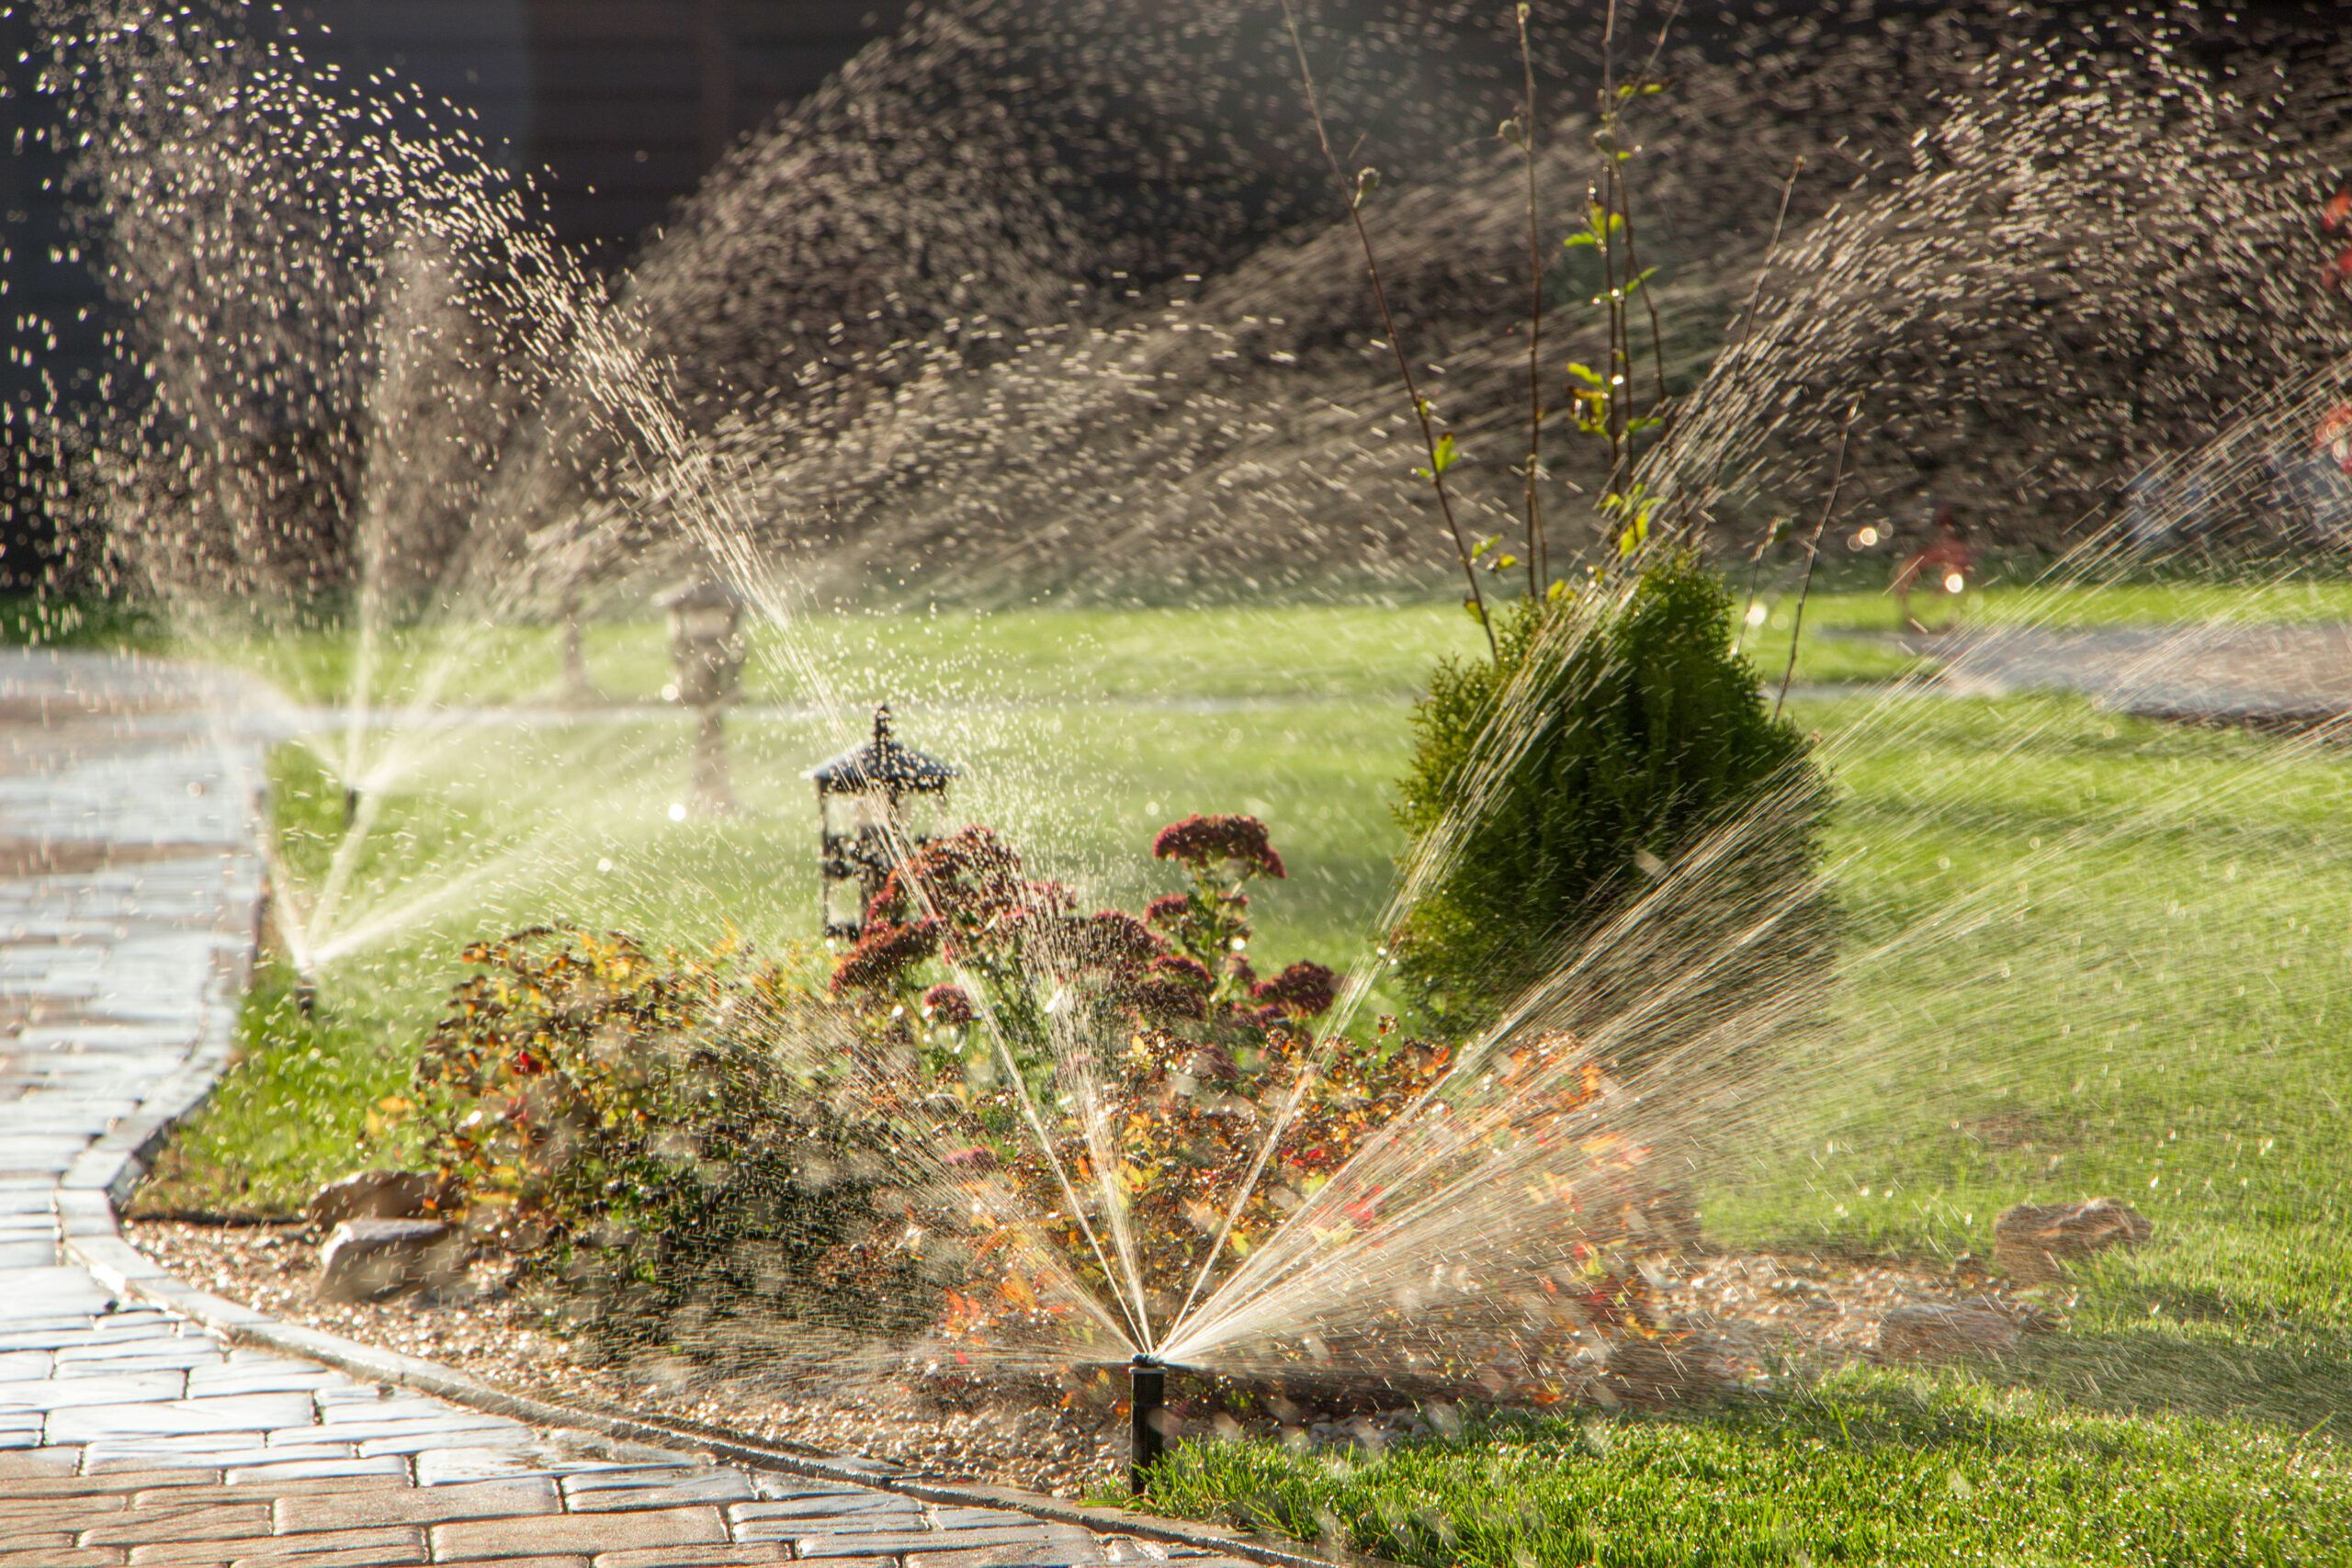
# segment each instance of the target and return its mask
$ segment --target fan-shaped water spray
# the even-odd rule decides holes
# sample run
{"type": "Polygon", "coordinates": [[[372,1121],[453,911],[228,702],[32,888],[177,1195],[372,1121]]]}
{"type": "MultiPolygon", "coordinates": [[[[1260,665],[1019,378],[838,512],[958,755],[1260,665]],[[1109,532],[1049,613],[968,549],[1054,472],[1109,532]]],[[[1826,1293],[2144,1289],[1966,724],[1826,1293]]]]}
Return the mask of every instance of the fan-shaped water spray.
{"type": "MultiPolygon", "coordinates": [[[[1211,175],[1148,186],[1150,211],[1209,209],[1189,242],[1142,254],[1056,162],[1052,118],[978,94],[966,122],[891,135],[934,75],[1047,47],[992,10],[942,11],[744,153],[619,288],[590,278],[546,235],[532,196],[395,84],[340,81],[198,9],[132,7],[65,29],[58,59],[144,393],[121,423],[85,432],[80,491],[119,561],[198,655],[263,665],[285,800],[318,802],[272,868],[282,941],[337,987],[419,991],[421,935],[486,937],[548,920],[728,950],[673,985],[635,944],[521,938],[483,951],[469,1005],[511,1018],[515,1039],[627,1010],[613,1037],[583,1030],[583,1062],[639,1051],[663,1179],[740,1207],[740,1224],[646,1250],[566,1236],[562,1275],[618,1363],[740,1417],[746,1402],[1096,1397],[1132,1375],[1140,1453],[1160,1432],[1144,1406],[1171,1373],[1272,1400],[1477,1397],[1533,1405],[1671,1388],[1710,1360],[1703,1329],[1668,1309],[1702,1205],[1748,1237],[1840,1228],[1838,1193],[1937,1179],[1951,1151],[1905,1148],[2018,1088],[2048,1117],[2098,1114],[2117,1044],[2159,1016],[2317,1066],[2321,1042],[2257,1040],[2329,981],[2289,939],[2238,921],[2240,901],[2286,889],[2306,848],[2211,826],[2220,802],[2285,792],[2316,817],[2339,800],[2324,715],[2305,734],[2174,758],[2177,777],[2107,808],[2061,811],[2073,783],[2048,739],[2107,720],[2078,704],[1980,709],[1971,682],[2019,681],[2020,649],[2057,615],[2227,530],[2266,546],[2247,615],[2330,563],[2283,521],[2278,461],[2300,462],[2346,375],[2341,300],[2310,297],[2289,258],[2319,155],[2266,141],[2267,128],[2164,40],[2094,84],[2101,56],[2008,58],[1959,82],[1941,129],[1902,172],[1857,171],[1860,184],[1770,263],[1733,348],[1715,353],[1714,322],[1748,295],[1777,178],[1743,212],[1742,264],[1698,272],[1678,301],[1709,330],[1658,359],[1679,393],[1642,481],[1659,499],[1655,553],[1596,571],[1548,626],[1491,723],[1480,767],[1401,869],[1328,1014],[1229,961],[1170,914],[1157,928],[1088,904],[1134,897],[1089,831],[1110,814],[1031,711],[1102,695],[1102,681],[1060,649],[1026,692],[989,692],[985,642],[958,667],[891,642],[842,604],[1005,605],[1051,588],[1099,602],[1307,583],[1427,584],[1445,554],[1402,451],[1409,411],[1368,352],[1350,235],[1311,216],[1315,186],[1237,217],[1235,193],[1261,174],[1221,127],[1211,175]],[[1966,510],[2080,541],[2040,582],[1883,691],[1798,693],[1846,800],[1826,853],[1798,852],[1811,777],[1696,828],[1604,915],[1532,939],[1542,976],[1488,1025],[1447,1043],[1405,1041],[1387,940],[1447,875],[1516,759],[1623,673],[1612,630],[1642,567],[1815,502],[1829,483],[1830,425],[1853,417],[1860,500],[1832,536],[1886,525],[1967,470],[1966,510]],[[934,1006],[881,984],[835,1007],[788,983],[814,917],[798,774],[911,692],[927,744],[963,764],[958,807],[1005,836],[901,839],[894,902],[867,914],[892,983],[927,963],[950,977],[934,1006]],[[566,622],[648,694],[660,671],[590,619],[707,561],[755,608],[752,694],[731,720],[751,813],[710,821],[686,810],[685,726],[673,710],[580,705],[565,692],[566,622]],[[2193,856],[2220,884],[2084,925],[2086,887],[2143,842],[2213,832],[2193,856]],[[704,1128],[669,1148],[660,1116],[741,1103],[807,1133],[808,1149],[772,1165],[743,1127],[704,1128]],[[2053,830],[2022,847],[1971,836],[1983,801],[2010,792],[2048,797],[2053,830]],[[1873,781],[1885,758],[1955,754],[1907,800],[1873,781]],[[2101,512],[2113,485],[2155,458],[2151,483],[2101,512]],[[739,350],[790,391],[745,387],[739,350]]],[[[1503,527],[1520,492],[1494,455],[1524,372],[1485,282],[1524,245],[1521,170],[1457,152],[1374,214],[1464,445],[1489,457],[1464,488],[1472,512],[1503,527]]],[[[2198,683],[2227,618],[2147,632],[2102,672],[2099,701],[2123,711],[2198,683]]],[[[1400,93],[1434,123],[1481,74],[1371,71],[1341,111],[1371,115],[1400,93]]],[[[1196,712],[1181,705],[1102,715],[1090,740],[1108,753],[1196,712]]],[[[1189,885],[1203,911],[1238,893],[1250,857],[1204,852],[1189,885]]],[[[1536,177],[1573,192],[1589,127],[1563,120],[1536,177]]],[[[1091,63],[1132,65],[1175,45],[1162,33],[1091,63]]],[[[1743,69],[1694,60],[1702,104],[1743,69]]],[[[1669,210],[1721,175],[1668,174],[1669,210]]],[[[435,1134],[466,1156],[492,1145],[459,1125],[435,1134]]],[[[1161,81],[1123,83],[1175,118],[1161,81]]]]}

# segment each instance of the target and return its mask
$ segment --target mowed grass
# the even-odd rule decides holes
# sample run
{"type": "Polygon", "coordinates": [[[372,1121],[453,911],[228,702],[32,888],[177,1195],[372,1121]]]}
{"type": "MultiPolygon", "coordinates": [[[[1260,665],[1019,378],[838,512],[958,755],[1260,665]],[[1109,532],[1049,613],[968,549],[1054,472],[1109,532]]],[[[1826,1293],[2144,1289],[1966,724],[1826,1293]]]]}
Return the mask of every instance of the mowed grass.
{"type": "Polygon", "coordinates": [[[1769,1135],[1727,1157],[1702,1203],[1711,1240],[1813,1252],[1941,1258],[1990,1252],[1992,1219],[2009,1203],[2120,1195],[2155,1221],[2154,1245],[2101,1259],[2059,1296],[2066,1326],[1982,1366],[1852,1371],[1692,1412],[1505,1422],[1353,1460],[1250,1443],[1182,1449],[1157,1495],[1161,1507],[1272,1527],[1416,1564],[2352,1562],[2352,1460],[2339,1429],[2352,1415],[2352,1126],[2342,995],[2352,869],[2336,828],[2352,810],[2352,760],[2268,741],[2122,720],[2069,698],[1913,702],[1876,713],[1859,701],[1799,704],[1800,718],[1826,732],[1843,797],[1836,835],[1849,972],[1827,1060],[1784,1064],[1769,1135]]]}
{"type": "MultiPolygon", "coordinates": [[[[1474,654],[1480,637],[1463,608],[1451,603],[1307,604],[1192,607],[861,613],[804,616],[781,628],[752,620],[741,699],[748,704],[807,705],[823,693],[870,701],[1180,703],[1258,698],[1406,701],[1424,688],[1432,656],[1474,654]]],[[[310,630],[225,626],[208,636],[182,635],[176,650],[254,670],[294,702],[399,707],[410,703],[519,703],[553,697],[561,688],[559,637],[545,626],[478,627],[429,621],[361,639],[344,623],[310,630]]],[[[2260,621],[2352,620],[2352,583],[2302,579],[2235,582],[2156,580],[2086,588],[2041,584],[2022,563],[1959,595],[1917,594],[1913,612],[1930,626],[2034,619],[2071,626],[2160,624],[2226,617],[2260,621]]],[[[1833,561],[1806,602],[1794,680],[1805,683],[1884,681],[1917,667],[1913,657],[1867,636],[1899,630],[1895,604],[1880,584],[1883,562],[1833,561]]],[[[583,630],[584,659],[598,690],[616,703],[655,703],[671,676],[665,630],[656,616],[596,620],[583,630]]],[[[0,600],[0,635],[21,640],[53,624],[83,641],[137,634],[143,648],[165,644],[161,623],[75,607],[60,613],[0,600]]],[[[1786,570],[1758,575],[1752,586],[1766,620],[1742,637],[1768,685],[1784,673],[1801,578],[1786,570]]],[[[1735,572],[1734,585],[1745,602],[1749,581],[1735,572]]]]}
{"type": "MultiPolygon", "coordinates": [[[[1937,1258],[1989,1251],[1992,1218],[2010,1202],[2117,1194],[2155,1220],[2155,1243],[2083,1270],[2064,1327],[2001,1363],[1850,1373],[1683,1412],[1503,1421],[1351,1460],[1256,1443],[1180,1448],[1155,1495],[1168,1511],[1234,1519],[1417,1564],[2352,1562],[2352,1175],[2341,980],[2352,923],[2352,760],[2268,740],[2124,720],[2071,698],[1897,701],[1805,693],[1792,709],[1822,735],[1842,796],[1833,843],[1850,969],[1830,1043],[1756,1088],[1773,1108],[1770,1134],[1727,1151],[1702,1208],[1718,1243],[1937,1258]]],[[[177,1143],[149,1203],[283,1212],[321,1179],[399,1147],[360,1145],[372,1102],[400,1087],[463,940],[541,918],[576,919],[684,942],[733,928],[780,952],[813,926],[813,804],[799,775],[838,735],[811,716],[739,714],[731,730],[744,818],[669,820],[686,772],[683,720],[642,714],[526,730],[451,732],[394,769],[351,863],[342,931],[383,929],[325,964],[327,1006],[304,1024],[266,983],[249,1011],[249,1055],[177,1143]]],[[[1397,844],[1385,799],[1409,738],[1407,699],[1431,656],[1476,646],[1456,610],[1331,608],[1073,616],[1064,641],[1049,614],[841,627],[841,671],[870,671],[902,707],[902,734],[967,767],[957,816],[1002,823],[1046,870],[1127,905],[1165,885],[1145,852],[1154,827],[1191,808],[1258,810],[1294,867],[1259,908],[1265,955],[1347,961],[1376,921],[1397,844]]],[[[2352,613],[2342,592],[2161,583],[2025,602],[1998,585],[1967,609],[2094,625],[2224,615],[2301,619],[2352,613]]],[[[1795,677],[1809,687],[1901,671],[1900,651],[1834,634],[1892,621],[1883,594],[1817,595],[1795,677]]],[[[305,751],[278,759],[288,856],[316,887],[340,839],[341,786],[305,751]]],[[[617,695],[645,694],[661,673],[658,634],[624,626],[591,641],[596,677],[617,695]]],[[[1786,655],[1786,599],[1757,634],[1769,684],[1786,655]]]]}

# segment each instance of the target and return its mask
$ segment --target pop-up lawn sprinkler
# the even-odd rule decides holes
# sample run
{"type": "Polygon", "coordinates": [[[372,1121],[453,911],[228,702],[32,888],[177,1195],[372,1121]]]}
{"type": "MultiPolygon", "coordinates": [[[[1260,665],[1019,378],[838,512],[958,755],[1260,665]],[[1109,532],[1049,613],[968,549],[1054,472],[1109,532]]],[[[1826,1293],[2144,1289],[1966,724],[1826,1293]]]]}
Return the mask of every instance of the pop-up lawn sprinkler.
{"type": "Polygon", "coordinates": [[[1133,1495],[1147,1495],[1150,1478],[1164,1452],[1167,1417],[1164,1406],[1166,1366],[1155,1358],[1138,1352],[1130,1361],[1132,1419],[1130,1483],[1133,1495]]]}

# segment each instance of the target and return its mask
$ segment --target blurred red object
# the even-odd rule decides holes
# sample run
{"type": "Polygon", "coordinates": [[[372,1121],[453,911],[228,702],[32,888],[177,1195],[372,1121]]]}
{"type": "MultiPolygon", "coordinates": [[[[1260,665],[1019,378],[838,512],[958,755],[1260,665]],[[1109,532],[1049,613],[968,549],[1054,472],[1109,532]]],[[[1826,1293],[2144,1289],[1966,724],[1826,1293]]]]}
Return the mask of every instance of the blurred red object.
{"type": "Polygon", "coordinates": [[[2323,273],[2321,283],[2323,288],[2352,287],[2352,247],[2347,247],[2323,273]]]}
{"type": "Polygon", "coordinates": [[[2314,446],[2321,453],[2330,457],[2346,475],[2352,475],[2352,404],[2340,404],[2321,417],[2314,433],[2314,446]]]}
{"type": "Polygon", "coordinates": [[[1909,595],[1924,576],[1931,591],[1960,592],[1973,572],[1973,555],[1949,503],[1938,505],[1935,514],[1936,537],[1898,564],[1892,587],[1902,620],[1910,629],[1924,629],[1909,610],[1909,595]]]}

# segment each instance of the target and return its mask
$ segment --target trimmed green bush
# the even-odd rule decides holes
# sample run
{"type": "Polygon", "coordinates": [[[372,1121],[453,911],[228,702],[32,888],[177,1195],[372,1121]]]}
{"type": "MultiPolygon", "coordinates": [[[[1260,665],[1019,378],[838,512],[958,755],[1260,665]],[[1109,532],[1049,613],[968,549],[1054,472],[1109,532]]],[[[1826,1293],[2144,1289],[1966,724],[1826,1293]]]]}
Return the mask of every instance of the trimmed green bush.
{"type": "MultiPolygon", "coordinates": [[[[1413,840],[1406,863],[1459,833],[1461,842],[1396,935],[1401,969],[1430,1007],[1457,1024],[1480,1024],[1560,964],[1600,922],[1652,887],[1710,833],[1751,813],[1771,814],[1758,832],[1740,833],[1705,876],[1687,876],[1660,894],[1657,915],[1686,943],[1781,891],[1808,886],[1830,795],[1804,733],[1772,714],[1750,661],[1733,649],[1734,596],[1719,576],[1686,552],[1650,562],[1623,603],[1606,607],[1523,602],[1497,615],[1498,660],[1452,659],[1440,663],[1416,712],[1417,745],[1394,810],[1413,840]],[[1497,722],[1498,705],[1525,671],[1524,706],[1497,722]]],[[[1793,892],[1812,911],[1776,929],[1778,955],[1826,948],[1817,897],[1793,892]]]]}

